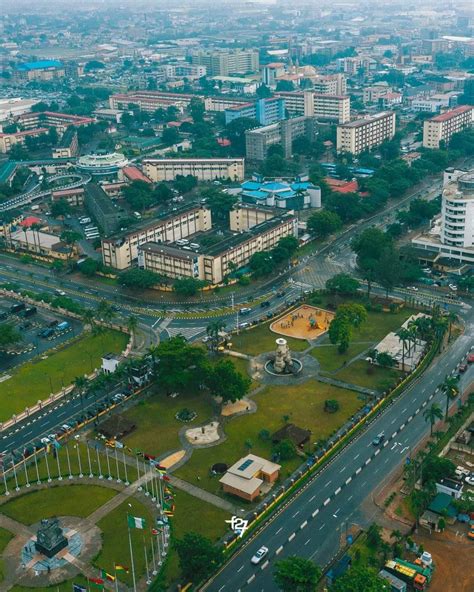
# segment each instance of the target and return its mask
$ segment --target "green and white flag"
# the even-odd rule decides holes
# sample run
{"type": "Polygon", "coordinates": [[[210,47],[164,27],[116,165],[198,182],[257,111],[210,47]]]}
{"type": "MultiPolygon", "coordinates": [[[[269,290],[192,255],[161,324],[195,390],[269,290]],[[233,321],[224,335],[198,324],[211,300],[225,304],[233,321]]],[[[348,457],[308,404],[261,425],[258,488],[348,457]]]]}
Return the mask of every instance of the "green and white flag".
{"type": "Polygon", "coordinates": [[[129,516],[131,515],[127,516],[128,526],[130,528],[144,529],[145,527],[145,519],[139,517],[129,516]]]}

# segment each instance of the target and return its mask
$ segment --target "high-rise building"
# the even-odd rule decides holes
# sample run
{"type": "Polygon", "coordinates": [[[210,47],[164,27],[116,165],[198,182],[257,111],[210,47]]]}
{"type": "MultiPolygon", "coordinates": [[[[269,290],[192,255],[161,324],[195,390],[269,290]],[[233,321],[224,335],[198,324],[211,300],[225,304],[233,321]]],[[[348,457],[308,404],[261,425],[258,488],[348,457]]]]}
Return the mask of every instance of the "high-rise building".
{"type": "Polygon", "coordinates": [[[239,105],[231,106],[225,110],[225,121],[226,125],[235,119],[244,117],[257,120],[262,125],[267,125],[285,119],[285,100],[280,97],[272,97],[270,98],[263,98],[253,102],[246,103],[239,105]]]}
{"type": "Polygon", "coordinates": [[[282,145],[285,158],[290,158],[292,154],[292,144],[295,139],[301,137],[307,137],[310,141],[314,141],[316,134],[316,118],[302,116],[288,119],[266,126],[245,131],[246,147],[246,155],[248,160],[255,161],[261,161],[266,159],[268,149],[271,145],[280,144],[282,145]]]}
{"type": "Polygon", "coordinates": [[[394,112],[382,112],[371,116],[348,123],[337,126],[337,152],[348,152],[352,154],[358,154],[375,146],[379,145],[385,140],[390,140],[395,135],[396,117],[394,112]]]}
{"type": "Polygon", "coordinates": [[[426,148],[433,148],[438,149],[442,140],[447,146],[453,134],[457,133],[468,127],[472,126],[474,114],[474,107],[467,105],[462,105],[454,109],[441,114],[425,121],[423,129],[423,146],[426,148]]]}
{"type": "Polygon", "coordinates": [[[320,120],[335,121],[342,124],[350,121],[350,96],[339,96],[317,93],[311,90],[302,91],[280,92],[276,93],[277,96],[285,100],[285,109],[292,115],[298,115],[313,116],[320,120]]]}
{"type": "Polygon", "coordinates": [[[202,50],[190,52],[191,64],[206,66],[208,76],[226,76],[233,73],[257,72],[259,69],[259,53],[255,50],[249,50],[237,49],[230,51],[204,51],[202,50]]]}
{"type": "Polygon", "coordinates": [[[335,95],[339,96],[347,94],[347,87],[345,75],[339,72],[338,74],[324,75],[319,75],[315,77],[312,77],[313,87],[314,92],[321,94],[335,95]]]}

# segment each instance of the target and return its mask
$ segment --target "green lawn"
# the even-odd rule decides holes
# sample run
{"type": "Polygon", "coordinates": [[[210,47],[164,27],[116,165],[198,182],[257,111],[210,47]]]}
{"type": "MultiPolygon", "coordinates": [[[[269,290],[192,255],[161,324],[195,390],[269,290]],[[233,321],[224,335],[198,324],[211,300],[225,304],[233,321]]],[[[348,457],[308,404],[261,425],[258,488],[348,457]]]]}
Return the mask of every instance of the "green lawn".
{"type": "Polygon", "coordinates": [[[87,588],[88,585],[87,580],[84,576],[78,575],[71,580],[67,580],[63,582],[58,584],[54,584],[49,587],[28,587],[16,585],[9,589],[9,592],[71,592],[73,583],[81,585],[87,588]]]}
{"type": "Polygon", "coordinates": [[[163,393],[157,393],[122,414],[135,423],[137,427],[131,434],[124,438],[124,442],[131,448],[137,448],[151,454],[158,455],[181,447],[178,436],[179,430],[185,426],[193,427],[202,423],[211,418],[213,414],[212,399],[209,394],[202,391],[182,394],[175,398],[168,397],[163,393]],[[196,412],[197,416],[194,420],[186,424],[176,419],[175,414],[183,408],[187,408],[196,412]]]}
{"type": "Polygon", "coordinates": [[[418,311],[408,308],[403,308],[398,312],[394,313],[388,312],[377,312],[369,311],[367,321],[361,325],[359,329],[353,331],[353,341],[379,341],[391,331],[397,331],[400,327],[409,317],[418,311]]]}
{"type": "Polygon", "coordinates": [[[353,358],[371,347],[372,342],[365,342],[363,343],[354,343],[350,345],[348,350],[343,354],[339,353],[336,345],[333,345],[329,343],[314,347],[310,353],[320,364],[321,372],[333,372],[343,367],[344,362],[348,362],[353,358]]]}
{"type": "Polygon", "coordinates": [[[1,559],[1,554],[4,550],[10,541],[13,537],[12,533],[0,527],[0,582],[4,580],[5,575],[4,570],[4,563],[2,557],[1,559]]]}
{"type": "MultiPolygon", "coordinates": [[[[145,553],[144,549],[145,545],[149,554],[151,550],[151,529],[154,525],[153,517],[147,507],[137,500],[130,497],[96,524],[102,531],[102,546],[101,550],[93,562],[99,569],[103,569],[110,573],[114,574],[114,563],[130,567],[131,561],[128,540],[127,515],[144,518],[146,523],[146,529],[131,529],[131,534],[135,568],[137,579],[145,574],[145,553]]],[[[132,585],[132,573],[117,572],[117,577],[128,585],[132,585]]]]}
{"type": "Polygon", "coordinates": [[[373,365],[366,361],[361,359],[356,361],[338,372],[334,376],[336,378],[355,385],[381,391],[387,390],[397,382],[402,375],[401,371],[391,368],[385,368],[373,365]]]}
{"type": "MultiPolygon", "coordinates": [[[[172,530],[174,538],[181,538],[186,532],[193,531],[209,538],[214,541],[218,541],[230,527],[224,521],[230,518],[230,514],[216,507],[190,495],[180,490],[175,489],[175,513],[172,519],[172,530]]],[[[172,547],[166,571],[166,580],[169,587],[179,579],[180,572],[179,568],[178,557],[172,547]]]]}
{"type": "Polygon", "coordinates": [[[98,335],[88,334],[68,346],[61,348],[56,352],[50,352],[45,360],[36,360],[24,364],[12,372],[13,377],[0,383],[0,421],[4,421],[10,418],[14,414],[23,411],[25,407],[34,405],[38,400],[47,398],[51,393],[60,391],[63,383],[66,386],[73,382],[75,377],[91,372],[91,363],[93,368],[100,367],[102,355],[109,352],[118,353],[124,349],[128,341],[128,335],[117,331],[107,330],[98,335]]]}
{"type": "MultiPolygon", "coordinates": [[[[274,351],[276,347],[275,340],[282,336],[270,331],[269,326],[272,321],[262,324],[250,329],[243,331],[238,335],[232,335],[232,349],[239,352],[251,355],[258,355],[265,352],[274,351]]],[[[297,339],[286,337],[290,349],[297,351],[302,351],[308,348],[308,341],[301,339],[297,339]]]]}
{"type": "MultiPolygon", "coordinates": [[[[242,358],[238,358],[233,356],[229,356],[225,355],[225,356],[216,357],[216,361],[220,359],[228,359],[232,361],[237,370],[242,374],[251,378],[250,369],[250,361],[242,358]]],[[[250,391],[258,387],[260,384],[257,380],[252,380],[250,387],[250,391]]]]}
{"type": "MultiPolygon", "coordinates": [[[[290,422],[312,431],[312,442],[328,436],[351,416],[363,405],[356,393],[311,380],[301,385],[268,387],[254,397],[258,408],[256,413],[229,419],[224,428],[227,435],[226,441],[214,447],[194,450],[191,459],[176,472],[177,476],[217,494],[222,493],[217,477],[209,477],[210,467],[217,462],[224,462],[231,465],[248,452],[245,443],[249,439],[252,444],[251,452],[266,458],[271,457],[271,443],[260,440],[258,434],[264,428],[272,433],[283,426],[283,416],[288,414],[290,422]],[[328,414],[323,411],[325,399],[337,399],[340,403],[340,410],[333,414],[328,414]]],[[[282,461],[284,477],[301,463],[302,459],[296,458],[289,461],[282,461]]]]}
{"type": "Polygon", "coordinates": [[[43,518],[47,518],[58,515],[86,517],[116,495],[116,491],[109,488],[92,485],[69,485],[52,487],[27,493],[11,500],[1,506],[2,513],[15,520],[28,525],[38,522],[43,518]]]}

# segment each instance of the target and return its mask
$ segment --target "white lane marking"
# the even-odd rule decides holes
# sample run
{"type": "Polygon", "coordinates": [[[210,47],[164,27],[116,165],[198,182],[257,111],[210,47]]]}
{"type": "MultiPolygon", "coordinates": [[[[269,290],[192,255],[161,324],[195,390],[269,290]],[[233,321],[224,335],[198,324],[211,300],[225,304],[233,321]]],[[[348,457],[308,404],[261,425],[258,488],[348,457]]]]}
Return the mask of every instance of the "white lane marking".
{"type": "Polygon", "coordinates": [[[309,502],[313,501],[315,499],[316,495],[314,495],[310,498],[309,502]]]}
{"type": "Polygon", "coordinates": [[[283,549],[283,545],[282,545],[276,550],[275,554],[278,555],[283,549]]]}
{"type": "Polygon", "coordinates": [[[261,567],[262,571],[263,570],[269,565],[269,561],[267,560],[261,567]]]}
{"type": "Polygon", "coordinates": [[[320,532],[325,526],[325,523],[323,523],[319,529],[320,532]]]}
{"type": "Polygon", "coordinates": [[[283,527],[280,527],[276,533],[275,532],[276,535],[280,533],[283,529],[283,527]]]}
{"type": "Polygon", "coordinates": [[[220,592],[225,588],[225,584],[222,586],[221,587],[218,592],[220,592]]]}
{"type": "Polygon", "coordinates": [[[360,455],[360,453],[358,453],[354,458],[355,461],[360,455]]]}
{"type": "Polygon", "coordinates": [[[372,459],[370,458],[369,458],[365,461],[365,465],[368,465],[370,463],[372,459]]]}
{"type": "Polygon", "coordinates": [[[247,584],[249,584],[255,579],[256,575],[254,574],[247,580],[247,584]]]}
{"type": "Polygon", "coordinates": [[[315,510],[312,514],[313,519],[319,512],[319,509],[315,510]]]}
{"type": "Polygon", "coordinates": [[[237,571],[238,574],[244,567],[244,565],[242,565],[237,571]]]}
{"type": "Polygon", "coordinates": [[[323,504],[325,506],[329,504],[330,502],[330,498],[327,498],[323,504]]]}
{"type": "Polygon", "coordinates": [[[335,490],[334,495],[338,495],[341,491],[341,489],[343,488],[339,487],[335,490]]]}
{"type": "Polygon", "coordinates": [[[308,543],[309,545],[309,541],[310,543],[311,539],[309,539],[304,543],[305,547],[308,543]]]}
{"type": "Polygon", "coordinates": [[[411,417],[410,415],[407,419],[407,423],[409,423],[413,418],[412,414],[411,417]]]}
{"type": "Polygon", "coordinates": [[[351,495],[348,499],[349,502],[351,500],[353,496],[351,495]]]}
{"type": "Polygon", "coordinates": [[[324,488],[325,488],[330,485],[332,481],[328,481],[324,486],[324,488]]]}
{"type": "Polygon", "coordinates": [[[364,487],[365,486],[367,482],[365,480],[361,485],[361,487],[364,487]]]}
{"type": "Polygon", "coordinates": [[[404,452],[405,451],[410,447],[406,446],[400,451],[400,454],[403,454],[404,452]]]}
{"type": "Polygon", "coordinates": [[[345,471],[347,467],[345,465],[339,472],[341,473],[345,471]]]}
{"type": "Polygon", "coordinates": [[[288,538],[288,542],[290,542],[295,538],[296,534],[294,533],[292,533],[288,538]]]}
{"type": "Polygon", "coordinates": [[[352,476],[348,478],[345,482],[346,486],[347,485],[352,481],[352,476]]]}
{"type": "Polygon", "coordinates": [[[291,517],[294,518],[300,513],[300,510],[299,510],[291,517]]]}
{"type": "Polygon", "coordinates": [[[394,444],[391,448],[391,450],[394,450],[398,445],[397,441],[395,444],[394,442],[394,444]]]}
{"type": "Polygon", "coordinates": [[[300,526],[300,530],[304,529],[307,526],[308,522],[306,519],[300,526]]]}
{"type": "Polygon", "coordinates": [[[380,449],[377,449],[374,454],[374,456],[376,456],[380,453],[380,449]]]}
{"type": "Polygon", "coordinates": [[[403,430],[406,424],[405,423],[401,424],[401,425],[399,429],[399,431],[403,430]]]}
{"type": "Polygon", "coordinates": [[[358,475],[362,470],[363,469],[359,467],[356,471],[355,474],[358,475]]]}
{"type": "Polygon", "coordinates": [[[401,413],[405,413],[407,410],[406,406],[402,411],[401,413]]]}
{"type": "Polygon", "coordinates": [[[392,439],[396,437],[397,433],[397,431],[396,431],[392,434],[391,439],[392,439]]]}
{"type": "Polygon", "coordinates": [[[397,419],[398,418],[394,418],[392,422],[391,421],[391,425],[395,423],[397,419]]]}

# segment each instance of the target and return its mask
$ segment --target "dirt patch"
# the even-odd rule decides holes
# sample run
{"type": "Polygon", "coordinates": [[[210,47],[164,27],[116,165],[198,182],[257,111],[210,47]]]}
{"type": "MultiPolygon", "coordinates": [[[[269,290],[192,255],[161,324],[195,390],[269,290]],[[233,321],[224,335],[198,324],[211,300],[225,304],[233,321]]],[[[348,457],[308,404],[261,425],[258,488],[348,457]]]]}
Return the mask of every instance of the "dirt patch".
{"type": "Polygon", "coordinates": [[[456,536],[456,531],[448,530],[442,533],[434,533],[430,534],[422,532],[412,537],[416,542],[423,545],[424,549],[432,554],[435,570],[429,590],[433,592],[472,592],[474,588],[474,571],[471,566],[474,553],[474,543],[466,538],[467,526],[461,530],[463,525],[458,525],[459,536],[456,536]]]}
{"type": "Polygon", "coordinates": [[[229,416],[246,411],[250,411],[250,405],[248,401],[244,399],[235,402],[226,404],[222,409],[221,414],[223,416],[229,416]]]}
{"type": "Polygon", "coordinates": [[[178,462],[185,456],[185,452],[184,450],[180,450],[180,451],[174,453],[165,458],[160,461],[160,465],[165,468],[168,469],[175,465],[178,462]]]}
{"type": "Polygon", "coordinates": [[[299,339],[315,339],[327,331],[331,322],[335,315],[333,313],[323,309],[307,305],[303,305],[277,320],[270,325],[271,331],[282,335],[299,339]]]}

